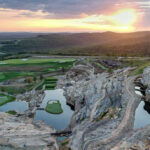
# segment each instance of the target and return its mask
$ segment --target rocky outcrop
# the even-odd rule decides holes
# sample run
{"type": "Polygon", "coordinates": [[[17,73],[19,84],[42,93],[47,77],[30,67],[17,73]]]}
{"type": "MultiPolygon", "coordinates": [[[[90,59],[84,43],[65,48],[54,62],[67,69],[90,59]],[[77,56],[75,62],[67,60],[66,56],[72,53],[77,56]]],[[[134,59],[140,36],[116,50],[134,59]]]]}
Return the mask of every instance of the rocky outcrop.
{"type": "Polygon", "coordinates": [[[78,81],[80,79],[81,80],[89,77],[89,76],[93,74],[94,70],[95,69],[91,66],[85,65],[78,65],[76,66],[75,66],[71,69],[70,70],[66,75],[66,78],[69,79],[74,79],[74,81],[78,81]]]}
{"type": "Polygon", "coordinates": [[[146,88],[145,93],[145,101],[150,102],[150,67],[146,67],[148,68],[144,69],[142,76],[141,83],[142,81],[142,83],[145,87],[146,88]]]}
{"type": "MultiPolygon", "coordinates": [[[[88,140],[96,139],[100,134],[102,139],[110,136],[112,132],[118,126],[124,115],[128,101],[130,97],[126,91],[125,82],[125,73],[127,69],[116,71],[112,76],[107,73],[96,74],[92,71],[86,71],[91,73],[86,74],[81,78],[79,74],[72,76],[69,71],[67,75],[63,77],[57,82],[64,87],[64,95],[66,96],[68,103],[74,104],[75,108],[75,112],[72,118],[71,122],[71,126],[73,133],[70,139],[70,145],[73,150],[78,150],[82,149],[83,144],[88,140]]],[[[76,70],[80,68],[80,66],[76,66],[76,70]]],[[[72,75],[76,73],[71,72],[72,75]]],[[[90,69],[92,68],[87,68],[90,69]]]]}
{"type": "Polygon", "coordinates": [[[9,150],[52,150],[57,150],[58,148],[58,147],[54,138],[52,137],[51,137],[50,133],[54,132],[54,130],[41,122],[37,123],[33,123],[28,119],[19,118],[5,113],[0,113],[0,128],[3,130],[0,130],[0,149],[3,148],[5,149],[6,148],[9,150]]]}
{"type": "Polygon", "coordinates": [[[147,127],[131,132],[131,133],[124,137],[122,141],[114,147],[110,149],[113,150],[149,150],[150,148],[150,126],[147,126],[147,127]]]}
{"type": "Polygon", "coordinates": [[[42,91],[36,91],[32,90],[32,91],[24,93],[25,94],[20,94],[16,96],[16,101],[24,101],[28,102],[28,108],[29,106],[28,110],[26,110],[23,114],[28,117],[33,118],[34,115],[36,111],[37,107],[40,107],[40,105],[42,102],[45,95],[46,94],[42,91]]]}

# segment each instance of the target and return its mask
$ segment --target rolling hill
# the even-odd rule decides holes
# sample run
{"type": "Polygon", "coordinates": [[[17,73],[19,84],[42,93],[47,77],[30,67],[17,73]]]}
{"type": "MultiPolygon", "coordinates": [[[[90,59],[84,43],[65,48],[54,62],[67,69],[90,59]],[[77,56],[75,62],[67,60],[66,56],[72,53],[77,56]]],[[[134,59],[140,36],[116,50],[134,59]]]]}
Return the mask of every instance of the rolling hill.
{"type": "MultiPolygon", "coordinates": [[[[15,53],[45,53],[49,54],[66,55],[103,55],[132,56],[150,56],[150,32],[146,31],[145,32],[123,33],[106,32],[102,33],[65,33],[45,34],[41,34],[39,33],[34,35],[32,34],[29,36],[21,38],[20,37],[16,38],[17,40],[18,41],[9,42],[11,41],[4,43],[5,39],[0,42],[4,42],[0,50],[1,51],[15,53]]],[[[1,38],[1,33],[0,36],[1,38]]]]}

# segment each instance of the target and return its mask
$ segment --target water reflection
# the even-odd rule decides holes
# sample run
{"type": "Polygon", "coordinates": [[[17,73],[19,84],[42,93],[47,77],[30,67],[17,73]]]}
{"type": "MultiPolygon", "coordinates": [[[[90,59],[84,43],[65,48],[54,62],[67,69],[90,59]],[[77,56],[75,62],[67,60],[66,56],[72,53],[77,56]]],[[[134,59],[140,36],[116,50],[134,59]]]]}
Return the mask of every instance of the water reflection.
{"type": "Polygon", "coordinates": [[[5,104],[2,106],[0,106],[0,112],[5,112],[13,110],[21,113],[28,109],[28,103],[24,101],[13,101],[15,102],[10,102],[6,104],[5,104]]]}
{"type": "Polygon", "coordinates": [[[150,103],[149,103],[142,101],[137,108],[135,114],[134,129],[141,128],[149,124],[150,124],[150,103]]]}
{"type": "Polygon", "coordinates": [[[150,115],[150,103],[149,102],[145,102],[144,108],[150,115]]]}
{"type": "Polygon", "coordinates": [[[73,110],[71,110],[70,105],[69,107],[66,103],[66,99],[63,95],[63,90],[59,89],[55,90],[53,90],[45,91],[46,96],[45,97],[40,107],[43,108],[45,108],[48,101],[51,100],[59,100],[62,106],[63,112],[64,113],[57,115],[59,114],[52,114],[48,113],[45,111],[37,110],[36,113],[34,120],[42,120],[49,125],[57,130],[62,130],[64,129],[69,125],[70,121],[71,118],[73,114],[73,110]]]}

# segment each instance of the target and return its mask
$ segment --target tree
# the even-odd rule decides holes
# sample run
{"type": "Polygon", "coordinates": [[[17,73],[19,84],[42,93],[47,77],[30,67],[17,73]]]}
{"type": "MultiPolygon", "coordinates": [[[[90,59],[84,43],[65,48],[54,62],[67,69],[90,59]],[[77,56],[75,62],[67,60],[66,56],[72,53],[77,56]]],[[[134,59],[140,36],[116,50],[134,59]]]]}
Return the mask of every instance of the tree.
{"type": "Polygon", "coordinates": [[[40,80],[43,80],[43,75],[40,75],[40,80]]]}
{"type": "Polygon", "coordinates": [[[65,67],[62,67],[62,72],[65,72],[65,67]]]}
{"type": "Polygon", "coordinates": [[[1,91],[4,92],[5,92],[5,88],[3,87],[1,87],[1,91]]]}
{"type": "Polygon", "coordinates": [[[32,77],[27,77],[26,80],[27,83],[32,83],[33,79],[32,77]]]}
{"type": "Polygon", "coordinates": [[[36,82],[37,78],[35,75],[33,78],[34,82],[36,82]]]}

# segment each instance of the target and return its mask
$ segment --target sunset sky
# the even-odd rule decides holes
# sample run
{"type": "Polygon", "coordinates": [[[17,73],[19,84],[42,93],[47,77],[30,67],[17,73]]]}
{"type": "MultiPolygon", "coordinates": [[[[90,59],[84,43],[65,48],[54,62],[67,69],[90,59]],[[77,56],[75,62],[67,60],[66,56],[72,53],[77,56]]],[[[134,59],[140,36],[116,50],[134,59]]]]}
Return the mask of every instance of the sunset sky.
{"type": "Polygon", "coordinates": [[[126,32],[130,32],[142,30],[150,30],[150,0],[0,0],[0,32],[10,32],[10,31],[14,32],[18,31],[47,32],[101,32],[105,31],[126,32]]]}

